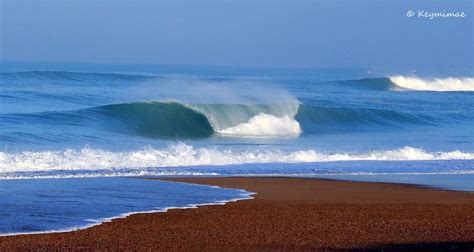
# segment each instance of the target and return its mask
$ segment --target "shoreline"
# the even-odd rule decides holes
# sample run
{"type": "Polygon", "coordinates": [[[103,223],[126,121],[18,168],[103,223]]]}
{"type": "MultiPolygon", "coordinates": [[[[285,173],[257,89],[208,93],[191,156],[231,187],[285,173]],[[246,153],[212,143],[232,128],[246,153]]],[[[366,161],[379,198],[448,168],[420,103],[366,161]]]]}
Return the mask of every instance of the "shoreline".
{"type": "Polygon", "coordinates": [[[239,189],[257,193],[252,200],[244,200],[218,205],[209,205],[183,209],[170,209],[166,212],[144,213],[132,214],[124,218],[116,218],[92,227],[70,232],[4,236],[0,236],[0,249],[156,249],[187,250],[192,249],[229,250],[258,250],[262,249],[299,250],[317,249],[426,248],[474,248],[474,193],[422,187],[413,185],[372,182],[356,182],[327,179],[282,177],[185,177],[163,178],[147,178],[149,179],[200,184],[239,189]]]}
{"type": "MultiPolygon", "coordinates": [[[[157,180],[168,181],[193,184],[214,186],[215,185],[205,184],[200,182],[197,180],[217,179],[223,178],[226,179],[240,179],[253,178],[260,179],[258,178],[269,179],[294,179],[326,181],[354,183],[371,184],[385,184],[398,186],[405,187],[410,187],[418,189],[453,192],[472,193],[474,194],[474,191],[457,189],[453,189],[441,187],[422,184],[413,183],[393,182],[375,181],[369,180],[354,180],[342,178],[326,177],[313,176],[297,175],[262,175],[254,176],[256,175],[242,176],[217,176],[157,176],[135,177],[131,178],[137,178],[153,180],[157,180]],[[197,181],[191,183],[195,179],[197,181]]],[[[241,189],[239,188],[227,187],[233,189],[241,189]]],[[[215,186],[220,188],[222,186],[215,186]]]]}
{"type": "MultiPolygon", "coordinates": [[[[98,219],[90,219],[92,224],[56,230],[38,231],[18,233],[0,233],[0,237],[9,237],[25,235],[34,235],[49,234],[64,233],[75,232],[91,228],[107,223],[111,222],[116,219],[121,219],[126,218],[133,215],[140,214],[167,213],[167,211],[172,210],[178,209],[182,210],[187,209],[195,209],[199,207],[206,206],[217,206],[239,201],[244,200],[249,200],[254,199],[252,195],[257,193],[247,191],[242,189],[236,189],[242,192],[239,198],[232,198],[227,200],[217,201],[206,203],[188,204],[184,206],[173,206],[161,208],[154,210],[140,211],[128,212],[120,214],[115,216],[102,218],[98,219]]],[[[145,179],[140,177],[128,177],[131,179],[145,179]]],[[[220,188],[219,186],[208,185],[209,187],[220,188]]],[[[149,180],[158,180],[157,178],[153,178],[149,180]]],[[[174,182],[177,183],[185,183],[183,182],[174,182]]],[[[192,184],[191,182],[186,184],[192,184]]],[[[195,185],[201,185],[200,183],[195,185]]]]}
{"type": "MultiPolygon", "coordinates": [[[[185,206],[179,207],[174,207],[174,206],[162,208],[157,210],[129,212],[118,215],[117,216],[102,218],[88,225],[69,228],[56,230],[42,231],[31,232],[17,233],[8,233],[0,234],[0,238],[5,237],[11,237],[25,235],[35,235],[48,234],[67,233],[80,231],[95,227],[101,225],[105,223],[109,223],[117,219],[123,219],[133,215],[140,214],[144,214],[165,213],[171,210],[176,210],[195,209],[199,207],[206,206],[219,206],[239,201],[246,200],[251,200],[253,199],[252,195],[256,194],[250,191],[247,198],[234,198],[227,200],[213,202],[207,203],[189,204],[185,206]]],[[[1,244],[0,247],[1,250],[1,244]]]]}

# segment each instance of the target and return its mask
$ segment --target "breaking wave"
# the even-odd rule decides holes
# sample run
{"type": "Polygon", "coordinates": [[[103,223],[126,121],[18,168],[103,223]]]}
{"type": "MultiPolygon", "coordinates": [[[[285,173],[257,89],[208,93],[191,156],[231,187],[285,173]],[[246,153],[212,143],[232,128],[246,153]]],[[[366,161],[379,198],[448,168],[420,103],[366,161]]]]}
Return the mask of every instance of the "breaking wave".
{"type": "Polygon", "coordinates": [[[295,135],[301,133],[301,129],[299,123],[292,118],[287,115],[280,118],[275,116],[261,113],[253,117],[247,122],[239,124],[235,126],[218,131],[219,133],[229,135],[254,136],[262,136],[271,135],[275,136],[288,135],[295,135]]]}
{"type": "Polygon", "coordinates": [[[17,172],[73,171],[79,171],[79,175],[84,171],[93,171],[102,170],[117,176],[122,175],[120,169],[130,169],[138,172],[148,168],[157,168],[191,166],[204,166],[244,164],[257,163],[300,163],[346,161],[401,161],[424,160],[474,160],[474,154],[459,151],[441,152],[428,152],[422,149],[410,147],[405,147],[393,150],[373,151],[362,153],[325,153],[310,149],[287,152],[279,150],[258,149],[250,150],[237,150],[210,148],[197,148],[183,143],[179,143],[163,149],[147,148],[140,150],[124,152],[116,152],[100,149],[85,148],[79,150],[69,149],[62,151],[45,151],[33,152],[27,151],[16,153],[10,153],[0,152],[0,177],[17,172]]]}
{"type": "Polygon", "coordinates": [[[298,136],[302,131],[299,122],[295,120],[300,104],[297,102],[288,102],[286,103],[262,104],[194,104],[189,106],[207,117],[215,132],[222,135],[259,137],[272,136],[298,136]]]}
{"type": "Polygon", "coordinates": [[[432,115],[427,113],[409,112],[402,112],[391,110],[362,108],[313,106],[297,103],[251,104],[188,104],[176,101],[156,101],[154,102],[138,102],[108,105],[72,111],[19,114],[8,114],[0,115],[0,119],[7,121],[30,121],[36,124],[56,125],[83,125],[87,127],[93,126],[103,130],[141,136],[148,138],[175,139],[184,139],[207,138],[212,136],[233,137],[271,138],[280,137],[296,137],[304,133],[308,134],[352,130],[358,128],[366,130],[372,127],[401,127],[419,125],[436,125],[453,122],[468,122],[473,119],[469,115],[455,114],[432,115]]]}
{"type": "Polygon", "coordinates": [[[409,77],[398,75],[395,76],[378,78],[368,78],[353,80],[348,80],[333,82],[337,84],[355,89],[382,91],[438,91],[442,92],[453,91],[474,91],[474,78],[459,78],[455,77],[426,79],[417,77],[409,77]]]}
{"type": "Polygon", "coordinates": [[[393,76],[389,78],[393,83],[399,87],[408,89],[412,90],[427,91],[474,91],[474,78],[456,78],[452,77],[446,78],[423,79],[416,77],[393,76]]]}
{"type": "MultiPolygon", "coordinates": [[[[330,81],[327,83],[334,83],[358,89],[375,90],[404,90],[427,91],[474,91],[474,78],[470,77],[425,78],[410,76],[394,75],[389,77],[369,78],[335,81],[330,81]]],[[[138,82],[149,81],[165,77],[158,75],[123,73],[104,73],[84,72],[62,71],[24,71],[20,72],[12,72],[0,73],[0,83],[4,82],[8,84],[11,81],[26,81],[30,80],[41,81],[57,81],[80,82],[85,82],[89,83],[113,81],[133,81],[138,82]]]]}
{"type": "Polygon", "coordinates": [[[187,104],[176,102],[140,102],[103,106],[92,109],[93,111],[105,115],[110,116],[123,122],[124,126],[131,128],[141,135],[153,137],[190,138],[208,137],[214,134],[237,136],[267,137],[278,136],[297,135],[301,133],[301,129],[299,124],[294,118],[298,110],[298,104],[247,105],[237,104],[187,104]]]}

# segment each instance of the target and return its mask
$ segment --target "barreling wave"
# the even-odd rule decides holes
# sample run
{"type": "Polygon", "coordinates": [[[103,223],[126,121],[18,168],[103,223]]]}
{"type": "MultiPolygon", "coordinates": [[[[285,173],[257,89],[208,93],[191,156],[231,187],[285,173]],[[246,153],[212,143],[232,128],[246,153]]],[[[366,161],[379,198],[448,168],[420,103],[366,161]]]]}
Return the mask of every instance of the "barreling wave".
{"type": "Polygon", "coordinates": [[[154,102],[138,102],[108,105],[73,111],[59,112],[49,112],[26,114],[14,114],[0,115],[1,120],[12,122],[28,121],[36,124],[41,123],[59,125],[80,125],[97,127],[110,131],[119,131],[126,134],[139,135],[148,138],[181,139],[207,138],[215,135],[229,137],[249,137],[253,138],[296,137],[303,133],[310,134],[314,133],[318,134],[330,131],[343,131],[361,129],[367,130],[373,127],[395,127],[402,128],[407,126],[448,124],[453,122],[460,123],[470,122],[472,118],[466,115],[456,113],[452,114],[422,114],[414,112],[402,112],[391,110],[362,108],[313,106],[296,103],[250,104],[188,104],[176,101],[156,101],[154,102]]]}
{"type": "Polygon", "coordinates": [[[93,112],[102,117],[106,116],[105,120],[118,120],[124,128],[146,137],[171,138],[179,139],[186,138],[205,138],[214,135],[233,137],[296,137],[303,133],[324,133],[324,131],[354,129],[358,126],[362,128],[371,126],[402,127],[413,125],[436,125],[453,122],[465,122],[473,119],[467,116],[458,114],[448,114],[437,116],[421,114],[414,112],[400,112],[391,110],[358,108],[310,106],[298,103],[248,104],[188,104],[175,101],[169,102],[143,102],[119,104],[96,107],[85,112],[93,112]]]}
{"type": "Polygon", "coordinates": [[[202,113],[207,117],[215,132],[223,135],[238,136],[294,136],[299,135],[302,131],[299,123],[294,118],[298,112],[299,102],[288,102],[284,103],[264,104],[193,104],[188,106],[202,113]]]}
{"type": "Polygon", "coordinates": [[[178,102],[141,102],[137,103],[131,103],[103,106],[92,109],[103,115],[111,116],[115,119],[120,120],[127,127],[135,129],[139,134],[152,137],[185,138],[196,138],[207,137],[216,134],[245,137],[264,137],[298,135],[301,131],[299,123],[293,119],[297,112],[298,104],[249,105],[235,104],[186,104],[178,102]]]}
{"type": "Polygon", "coordinates": [[[70,149],[62,151],[49,151],[10,153],[0,152],[0,178],[10,176],[14,173],[31,172],[38,174],[51,171],[62,171],[77,172],[76,176],[81,176],[82,172],[93,171],[106,171],[105,174],[122,176],[121,169],[128,169],[127,172],[134,171],[136,175],[141,171],[145,171],[140,175],[146,175],[146,169],[155,168],[198,166],[229,165],[259,163],[301,163],[347,161],[399,161],[428,160],[474,160],[474,154],[459,151],[439,152],[428,152],[422,149],[410,147],[405,147],[391,150],[373,151],[362,153],[328,153],[320,152],[311,149],[285,152],[280,150],[259,149],[235,150],[224,150],[210,147],[206,148],[198,148],[182,143],[178,143],[162,149],[147,148],[140,150],[124,152],[116,152],[100,149],[83,148],[78,150],[70,149]]]}

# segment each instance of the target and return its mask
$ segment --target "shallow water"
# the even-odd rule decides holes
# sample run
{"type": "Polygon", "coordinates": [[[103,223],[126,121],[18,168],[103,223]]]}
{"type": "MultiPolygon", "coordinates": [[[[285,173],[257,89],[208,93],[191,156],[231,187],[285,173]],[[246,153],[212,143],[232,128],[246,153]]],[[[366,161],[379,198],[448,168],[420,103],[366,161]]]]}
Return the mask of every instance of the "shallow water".
{"type": "Polygon", "coordinates": [[[133,213],[142,212],[165,211],[170,208],[185,208],[203,204],[218,204],[239,199],[246,199],[250,197],[248,192],[241,190],[228,189],[199,185],[132,178],[81,178],[65,179],[60,179],[0,180],[0,235],[26,233],[31,233],[72,230],[92,226],[116,217],[122,217],[133,213]]]}
{"type": "Polygon", "coordinates": [[[316,175],[313,177],[341,180],[377,182],[398,183],[420,185],[428,185],[431,187],[438,189],[442,189],[466,191],[474,192],[474,174],[376,174],[372,175],[316,175]]]}

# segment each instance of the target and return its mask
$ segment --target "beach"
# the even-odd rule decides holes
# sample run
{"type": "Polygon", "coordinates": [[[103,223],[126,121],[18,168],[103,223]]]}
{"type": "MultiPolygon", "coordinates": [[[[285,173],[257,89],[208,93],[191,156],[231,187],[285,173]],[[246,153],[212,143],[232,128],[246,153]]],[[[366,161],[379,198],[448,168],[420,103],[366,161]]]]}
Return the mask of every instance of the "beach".
{"type": "Polygon", "coordinates": [[[111,1],[0,0],[0,251],[321,251],[474,251],[474,89],[472,0],[440,1],[433,0],[387,1],[226,1],[111,1]]]}
{"type": "Polygon", "coordinates": [[[125,218],[116,219],[90,228],[73,232],[0,237],[0,250],[176,250],[320,250],[355,249],[403,249],[471,250],[474,246],[474,193],[453,191],[398,184],[355,182],[302,178],[266,177],[228,177],[208,178],[190,177],[188,178],[157,178],[163,180],[212,185],[221,187],[245,189],[256,193],[253,199],[212,206],[203,206],[193,209],[173,209],[163,213],[136,214],[125,218]]]}

